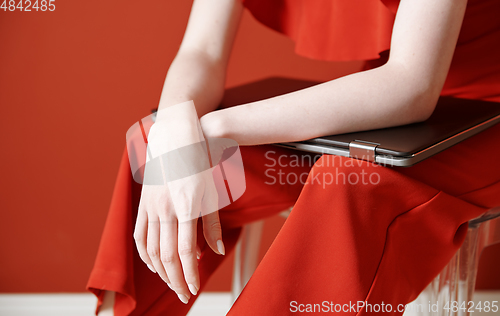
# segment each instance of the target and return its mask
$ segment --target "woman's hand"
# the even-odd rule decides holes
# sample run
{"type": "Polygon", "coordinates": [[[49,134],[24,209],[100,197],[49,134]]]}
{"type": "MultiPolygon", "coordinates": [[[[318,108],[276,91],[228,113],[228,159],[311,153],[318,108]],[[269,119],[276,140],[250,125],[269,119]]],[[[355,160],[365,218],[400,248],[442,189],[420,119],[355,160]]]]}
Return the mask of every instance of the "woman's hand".
{"type": "Polygon", "coordinates": [[[197,259],[199,255],[196,244],[197,236],[197,221],[199,216],[206,214],[202,217],[204,234],[208,245],[217,253],[224,254],[224,249],[221,236],[221,229],[217,209],[217,193],[210,168],[200,173],[162,185],[144,185],[142,192],[134,236],[136,241],[137,248],[142,259],[152,270],[157,272],[170,288],[178,294],[180,300],[187,304],[191,294],[196,295],[200,287],[197,259]]]}
{"type": "Polygon", "coordinates": [[[196,295],[200,287],[200,283],[197,262],[197,223],[198,217],[202,215],[204,235],[208,245],[218,254],[225,254],[221,236],[221,229],[218,214],[218,198],[210,163],[193,102],[186,102],[171,107],[158,115],[157,122],[151,127],[148,137],[148,161],[146,165],[142,192],[134,236],[139,254],[142,259],[153,272],[157,272],[160,276],[178,295],[182,302],[187,303],[191,295],[196,295]]]}
{"type": "MultiPolygon", "coordinates": [[[[167,152],[173,152],[184,146],[194,146],[194,152],[199,149],[194,144],[201,144],[204,138],[197,116],[211,112],[219,106],[224,90],[225,76],[231,50],[243,10],[241,1],[227,0],[195,0],[192,7],[189,22],[180,49],[169,69],[160,100],[157,122],[153,125],[148,136],[148,145],[152,157],[158,157],[167,152]],[[196,110],[188,116],[172,114],[162,116],[175,105],[192,99],[196,104],[196,110]]],[[[221,237],[221,231],[218,213],[217,193],[210,168],[178,179],[171,181],[171,174],[165,171],[177,171],[167,159],[158,173],[163,177],[163,185],[144,184],[141,197],[134,236],[140,256],[179,296],[184,303],[199,290],[200,284],[196,258],[196,228],[198,216],[202,215],[204,237],[214,252],[221,254],[225,252],[221,237]]],[[[189,161],[185,156],[181,161],[189,161]]]]}

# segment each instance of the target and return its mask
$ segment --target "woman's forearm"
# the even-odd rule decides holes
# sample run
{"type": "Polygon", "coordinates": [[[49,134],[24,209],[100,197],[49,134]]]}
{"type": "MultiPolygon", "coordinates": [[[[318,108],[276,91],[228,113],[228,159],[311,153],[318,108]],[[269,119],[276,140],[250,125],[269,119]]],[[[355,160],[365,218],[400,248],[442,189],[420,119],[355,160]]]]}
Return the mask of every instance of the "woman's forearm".
{"type": "Polygon", "coordinates": [[[226,70],[231,50],[243,10],[243,5],[241,1],[229,0],[194,0],[187,28],[177,56],[170,67],[164,85],[160,102],[160,109],[187,101],[193,100],[200,117],[218,107],[223,96],[226,70]]]}
{"type": "Polygon", "coordinates": [[[225,65],[219,62],[212,60],[208,55],[203,52],[194,50],[179,52],[171,65],[167,74],[163,88],[159,105],[159,115],[161,114],[161,110],[173,105],[193,100],[199,117],[216,109],[220,102],[224,93],[225,71],[225,65]]]}
{"type": "Polygon", "coordinates": [[[208,137],[225,137],[233,139],[241,145],[252,145],[305,140],[316,137],[406,124],[424,120],[431,114],[438,96],[440,88],[432,85],[412,84],[412,79],[401,65],[388,63],[382,67],[344,77],[309,88],[277,97],[213,112],[202,118],[202,127],[208,137]]]}
{"type": "Polygon", "coordinates": [[[313,87],[278,97],[210,113],[202,118],[202,127],[207,136],[228,137],[235,140],[241,145],[250,145],[303,140],[324,135],[344,133],[400,125],[424,120],[432,113],[449,68],[465,11],[467,0],[421,0],[417,1],[401,1],[398,10],[391,39],[391,50],[389,62],[378,68],[344,77],[313,87]]]}

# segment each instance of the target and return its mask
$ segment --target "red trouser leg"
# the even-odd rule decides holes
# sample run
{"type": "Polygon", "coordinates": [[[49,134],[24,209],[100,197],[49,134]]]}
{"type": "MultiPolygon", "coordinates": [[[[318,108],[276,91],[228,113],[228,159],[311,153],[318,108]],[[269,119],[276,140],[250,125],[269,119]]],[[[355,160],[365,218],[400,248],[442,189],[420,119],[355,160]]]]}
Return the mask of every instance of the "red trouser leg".
{"type": "Polygon", "coordinates": [[[328,164],[329,156],[324,156],[312,169],[306,184],[291,214],[252,278],[228,315],[287,315],[291,312],[306,311],[307,304],[317,304],[318,312],[340,307],[349,315],[364,314],[364,310],[356,305],[366,300],[371,304],[391,303],[394,308],[410,301],[422,290],[449,260],[460,245],[466,231],[465,221],[483,213],[485,209],[462,201],[421,183],[390,168],[376,167],[369,163],[356,161],[353,166],[350,159],[335,159],[335,165],[328,164]],[[364,173],[366,184],[361,182],[364,173]]]}
{"type": "Polygon", "coordinates": [[[491,207],[500,205],[500,170],[498,163],[500,148],[491,146],[490,141],[500,138],[500,124],[412,168],[383,168],[364,162],[329,156],[325,156],[314,166],[290,216],[256,271],[228,315],[286,315],[316,307],[316,311],[338,309],[349,315],[379,314],[384,303],[384,313],[402,315],[401,305],[412,301],[440,271],[461,245],[467,230],[466,221],[478,216],[491,207]]]}
{"type": "MultiPolygon", "coordinates": [[[[242,294],[231,311],[230,315],[285,315],[290,313],[290,302],[295,301],[299,304],[330,302],[345,303],[367,300],[370,304],[391,303],[395,309],[398,303],[408,303],[437,274],[459,246],[465,231],[462,224],[486,210],[476,205],[489,206],[500,205],[500,171],[496,162],[500,149],[488,146],[488,140],[500,138],[500,125],[456,146],[412,168],[384,168],[353,160],[336,158],[336,166],[320,164],[330,159],[324,158],[315,165],[303,190],[299,178],[309,170],[308,159],[298,161],[293,151],[285,151],[269,146],[242,148],[247,185],[247,190],[241,198],[220,212],[224,241],[228,250],[232,248],[242,225],[274,214],[293,204],[300,195],[290,217],[242,294]],[[378,182],[375,173],[379,175],[380,182],[365,184],[359,181],[378,182]],[[490,155],[483,155],[486,147],[490,155]]],[[[115,307],[115,315],[127,315],[133,310],[132,315],[184,315],[189,307],[179,302],[175,295],[156,275],[151,273],[138,257],[132,237],[141,186],[132,183],[127,157],[123,158],[108,219],[94,269],[88,284],[89,289],[99,295],[101,288],[118,292],[115,307]]],[[[206,249],[200,262],[202,285],[223,259],[206,249]]],[[[349,307],[350,314],[358,312],[349,307]]]]}
{"type": "MultiPolygon", "coordinates": [[[[133,238],[133,232],[141,190],[141,186],[133,181],[128,163],[126,151],[121,162],[111,205],[95,263],[87,287],[91,291],[99,297],[99,307],[103,298],[103,290],[116,292],[114,315],[164,315],[167,310],[169,315],[185,315],[197,297],[192,297],[188,305],[184,305],[157,275],[152,273],[140,259],[136,250],[133,238]]],[[[269,171],[272,160],[266,158],[266,152],[274,159],[282,155],[287,159],[298,152],[277,148],[273,146],[258,146],[256,147],[242,147],[241,152],[244,163],[247,190],[237,201],[220,211],[220,217],[223,230],[223,239],[227,254],[232,250],[237,240],[242,225],[280,212],[293,205],[299,194],[302,186],[298,181],[293,185],[280,185],[279,181],[272,185],[276,174],[272,173],[266,176],[264,172],[269,171]]],[[[200,293],[208,279],[225,257],[216,254],[204,245],[202,230],[199,230],[198,239],[202,249],[202,256],[199,262],[201,285],[200,293]]],[[[310,156],[307,161],[311,162],[304,167],[281,167],[287,160],[275,164],[282,170],[302,173],[304,181],[313,162],[310,156]]]]}

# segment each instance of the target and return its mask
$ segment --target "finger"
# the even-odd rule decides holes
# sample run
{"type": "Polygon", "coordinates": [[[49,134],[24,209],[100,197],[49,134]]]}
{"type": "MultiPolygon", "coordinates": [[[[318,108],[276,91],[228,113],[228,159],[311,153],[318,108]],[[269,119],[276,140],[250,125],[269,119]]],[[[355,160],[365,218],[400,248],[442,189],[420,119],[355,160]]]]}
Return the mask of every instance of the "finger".
{"type": "Polygon", "coordinates": [[[217,210],[216,212],[212,212],[202,217],[203,223],[203,231],[205,239],[212,250],[216,253],[221,255],[225,255],[225,249],[224,245],[222,241],[222,237],[221,226],[219,218],[219,213],[217,210]]]}
{"type": "Polygon", "coordinates": [[[151,217],[152,218],[148,218],[147,243],[146,247],[148,256],[151,260],[153,266],[164,282],[168,284],[171,288],[170,282],[171,283],[164,268],[161,260],[160,243],[160,221],[156,216],[155,218],[151,217]]]}
{"type": "Polygon", "coordinates": [[[218,197],[217,192],[215,186],[209,186],[206,188],[211,190],[206,192],[202,201],[202,213],[204,216],[202,217],[203,223],[203,232],[205,239],[210,247],[214,252],[218,254],[225,255],[225,248],[222,239],[222,234],[220,221],[219,217],[218,206],[218,197]]]}
{"type": "Polygon", "coordinates": [[[147,218],[147,213],[140,209],[137,216],[134,233],[134,238],[139,255],[142,260],[148,267],[152,272],[156,273],[156,270],[154,268],[147,252],[146,246],[148,225],[147,218]]]}
{"type": "Polygon", "coordinates": [[[197,294],[200,287],[199,275],[196,255],[197,225],[197,219],[195,219],[190,221],[179,223],[178,244],[178,251],[181,262],[185,280],[188,285],[189,290],[193,295],[197,294]]]}
{"type": "Polygon", "coordinates": [[[185,281],[181,264],[178,254],[178,236],[177,238],[178,230],[177,225],[179,224],[175,218],[163,219],[162,217],[161,226],[160,242],[161,254],[161,260],[162,268],[166,273],[170,282],[171,289],[175,291],[182,302],[187,304],[191,296],[187,285],[185,281]]]}

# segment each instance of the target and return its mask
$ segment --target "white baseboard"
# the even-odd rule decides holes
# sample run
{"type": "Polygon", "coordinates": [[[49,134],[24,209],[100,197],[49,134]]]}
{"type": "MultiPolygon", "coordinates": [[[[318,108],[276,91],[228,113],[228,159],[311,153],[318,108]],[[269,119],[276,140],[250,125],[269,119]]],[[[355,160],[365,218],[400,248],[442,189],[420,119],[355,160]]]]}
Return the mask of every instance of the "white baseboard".
{"type": "MultiPolygon", "coordinates": [[[[35,293],[31,294],[0,294],[0,316],[89,316],[94,315],[97,301],[96,297],[92,294],[86,293],[76,293],[72,294],[62,293],[35,293]]],[[[187,316],[214,316],[225,315],[231,306],[231,296],[229,292],[207,292],[201,294],[187,316]]]]}
{"type": "MultiPolygon", "coordinates": [[[[0,294],[0,316],[89,316],[94,315],[95,308],[97,300],[94,295],[86,293],[77,293],[73,294],[59,293],[35,293],[31,294],[0,294]]],[[[187,316],[218,316],[225,315],[231,306],[231,296],[229,292],[207,292],[201,294],[187,316]]],[[[500,291],[476,291],[474,301],[487,301],[491,302],[496,300],[500,302],[500,291]]],[[[478,313],[474,312],[473,316],[491,316],[500,315],[500,313],[478,313]]]]}
{"type": "Polygon", "coordinates": [[[72,294],[62,293],[35,293],[31,294],[0,294],[0,316],[44,316],[48,315],[59,316],[67,315],[78,316],[89,316],[94,315],[97,300],[95,296],[89,293],[76,293],[72,294]]]}
{"type": "Polygon", "coordinates": [[[232,305],[231,292],[206,292],[199,295],[200,296],[193,305],[189,312],[186,316],[221,316],[226,315],[232,305]]]}

